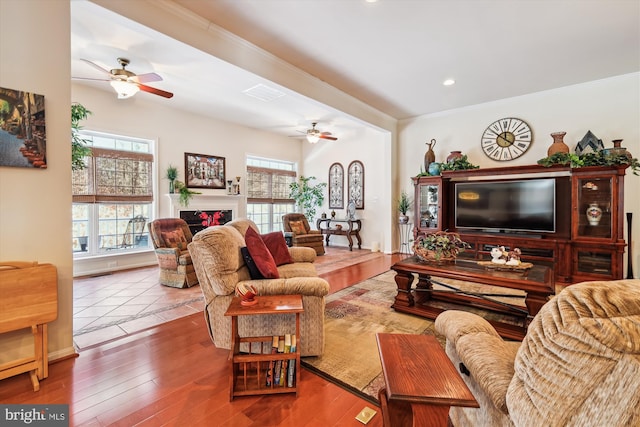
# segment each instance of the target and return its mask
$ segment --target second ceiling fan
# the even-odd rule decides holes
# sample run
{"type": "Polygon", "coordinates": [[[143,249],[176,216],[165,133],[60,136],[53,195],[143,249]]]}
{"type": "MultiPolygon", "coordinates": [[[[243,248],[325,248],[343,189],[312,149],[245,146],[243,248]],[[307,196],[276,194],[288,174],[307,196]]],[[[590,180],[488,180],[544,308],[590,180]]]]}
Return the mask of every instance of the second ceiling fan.
{"type": "Polygon", "coordinates": [[[306,131],[299,131],[297,132],[305,133],[307,138],[308,142],[313,143],[317,143],[321,139],[336,141],[338,138],[332,136],[331,132],[322,132],[316,128],[317,122],[312,122],[312,128],[306,131]]]}

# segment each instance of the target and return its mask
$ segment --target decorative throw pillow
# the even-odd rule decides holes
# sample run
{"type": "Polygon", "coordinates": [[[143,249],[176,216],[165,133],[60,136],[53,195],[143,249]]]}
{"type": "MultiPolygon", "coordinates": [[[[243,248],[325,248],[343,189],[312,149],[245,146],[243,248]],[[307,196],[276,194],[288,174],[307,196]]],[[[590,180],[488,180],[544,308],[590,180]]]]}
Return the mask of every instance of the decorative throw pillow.
{"type": "Polygon", "coordinates": [[[255,262],[251,256],[247,247],[241,247],[241,253],[243,257],[245,264],[249,271],[251,279],[255,280],[264,279],[264,276],[260,272],[255,262]]]}
{"type": "Polygon", "coordinates": [[[253,228],[249,227],[246,232],[245,237],[246,246],[258,269],[265,279],[270,279],[279,278],[279,275],[276,264],[272,256],[264,242],[258,233],[253,228]]]}
{"type": "Polygon", "coordinates": [[[293,263],[293,259],[292,259],[288,249],[284,235],[280,232],[270,232],[272,233],[262,234],[261,237],[267,247],[273,258],[277,266],[293,263]]]}
{"type": "Polygon", "coordinates": [[[299,220],[300,221],[290,221],[289,224],[291,229],[293,233],[298,234],[306,234],[306,230],[303,221],[299,220]]]}
{"type": "Polygon", "coordinates": [[[186,237],[181,229],[177,229],[175,230],[161,233],[163,239],[165,243],[168,247],[174,248],[178,248],[179,250],[183,250],[187,249],[187,245],[188,243],[186,237]]]}

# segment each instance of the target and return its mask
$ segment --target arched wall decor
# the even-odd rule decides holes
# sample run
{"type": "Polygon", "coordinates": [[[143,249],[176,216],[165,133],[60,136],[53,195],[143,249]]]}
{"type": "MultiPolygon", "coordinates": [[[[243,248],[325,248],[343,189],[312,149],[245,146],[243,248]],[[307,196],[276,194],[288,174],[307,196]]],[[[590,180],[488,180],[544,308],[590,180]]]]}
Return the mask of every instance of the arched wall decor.
{"type": "Polygon", "coordinates": [[[349,202],[353,201],[356,209],[364,209],[364,167],[362,162],[358,160],[354,160],[349,164],[347,173],[348,175],[348,198],[349,202]]]}
{"type": "Polygon", "coordinates": [[[329,209],[344,209],[344,170],[342,165],[336,162],[331,165],[329,169],[329,209]]]}

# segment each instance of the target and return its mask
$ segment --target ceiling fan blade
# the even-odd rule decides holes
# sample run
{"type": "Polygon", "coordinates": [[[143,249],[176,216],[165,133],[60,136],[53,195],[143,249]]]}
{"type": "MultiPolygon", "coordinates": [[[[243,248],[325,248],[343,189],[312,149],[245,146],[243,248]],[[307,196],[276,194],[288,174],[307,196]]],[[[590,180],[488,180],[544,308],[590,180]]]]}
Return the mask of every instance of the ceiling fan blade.
{"type": "Polygon", "coordinates": [[[323,133],[319,135],[320,140],[321,139],[324,139],[329,140],[336,141],[338,138],[326,135],[326,133],[323,133]]]}
{"type": "Polygon", "coordinates": [[[157,74],[152,72],[153,73],[138,74],[140,75],[133,76],[129,78],[132,81],[138,83],[147,83],[161,81],[163,80],[161,76],[157,74]]]}
{"type": "Polygon", "coordinates": [[[112,80],[110,79],[104,79],[94,78],[76,77],[72,77],[72,80],[80,80],[97,81],[101,81],[108,82],[112,80]]]}
{"type": "Polygon", "coordinates": [[[80,60],[84,62],[98,70],[103,73],[109,76],[112,76],[111,72],[108,70],[103,68],[96,64],[91,61],[84,59],[81,58],[80,60]]]}
{"type": "Polygon", "coordinates": [[[167,98],[169,98],[173,97],[173,93],[172,93],[155,88],[138,83],[137,85],[140,89],[140,90],[167,98]]]}

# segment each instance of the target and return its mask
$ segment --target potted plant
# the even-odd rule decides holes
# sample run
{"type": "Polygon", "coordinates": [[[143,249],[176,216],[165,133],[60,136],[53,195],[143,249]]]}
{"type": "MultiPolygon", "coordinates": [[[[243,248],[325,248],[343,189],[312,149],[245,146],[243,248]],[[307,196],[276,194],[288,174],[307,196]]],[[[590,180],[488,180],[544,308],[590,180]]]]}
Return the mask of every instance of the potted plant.
{"type": "Polygon", "coordinates": [[[400,213],[398,220],[400,224],[407,224],[409,220],[407,213],[411,205],[411,201],[407,193],[403,190],[397,202],[397,209],[400,213]]]}
{"type": "Polygon", "coordinates": [[[455,259],[459,253],[470,247],[469,243],[464,242],[457,233],[440,231],[435,233],[419,237],[414,245],[414,252],[419,259],[426,261],[451,261],[455,259]]]}
{"type": "Polygon", "coordinates": [[[479,166],[472,164],[468,159],[467,155],[462,155],[462,156],[440,164],[440,171],[453,171],[473,169],[478,169],[479,166]]]}
{"type": "Polygon", "coordinates": [[[327,184],[325,183],[319,183],[312,186],[310,183],[311,180],[316,180],[315,176],[305,177],[300,175],[298,182],[292,182],[290,185],[290,198],[294,199],[298,207],[311,223],[315,217],[316,213],[316,209],[322,205],[324,201],[324,195],[323,191],[327,184]]]}
{"type": "Polygon", "coordinates": [[[198,194],[202,194],[199,192],[193,191],[187,188],[187,187],[182,181],[176,180],[175,183],[175,189],[178,190],[179,195],[179,200],[180,204],[184,207],[188,207],[190,201],[193,195],[198,194]]]}
{"type": "Polygon", "coordinates": [[[612,154],[602,151],[585,153],[580,155],[565,153],[556,153],[537,161],[537,164],[546,167],[550,167],[556,165],[560,165],[569,166],[573,168],[577,168],[591,166],[626,166],[630,167],[634,175],[640,175],[640,163],[637,158],[633,158],[624,154],[612,154]]]}
{"type": "Polygon", "coordinates": [[[79,132],[82,128],[79,121],[87,119],[88,115],[93,114],[88,110],[80,103],[73,103],[71,106],[71,133],[72,155],[72,170],[83,170],[86,166],[84,160],[85,157],[92,154],[91,148],[86,145],[86,140],[80,137],[79,132]]]}
{"type": "Polygon", "coordinates": [[[175,193],[175,182],[177,178],[178,174],[178,172],[177,167],[174,166],[170,164],[168,166],[165,174],[165,178],[169,180],[169,193],[171,194],[175,193]]]}

